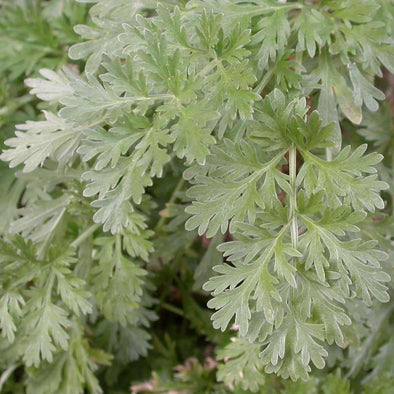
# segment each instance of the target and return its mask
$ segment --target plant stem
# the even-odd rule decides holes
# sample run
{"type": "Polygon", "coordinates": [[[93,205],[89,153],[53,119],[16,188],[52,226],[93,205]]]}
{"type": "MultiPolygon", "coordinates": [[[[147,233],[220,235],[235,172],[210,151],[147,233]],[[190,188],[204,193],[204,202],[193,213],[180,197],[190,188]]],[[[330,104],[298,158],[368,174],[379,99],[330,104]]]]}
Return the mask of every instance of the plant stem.
{"type": "MultiPolygon", "coordinates": [[[[176,194],[180,191],[184,184],[185,180],[181,177],[171,196],[170,200],[166,203],[166,206],[170,205],[174,203],[176,199],[176,194]]],[[[161,215],[160,219],[154,229],[156,231],[161,228],[165,221],[165,217],[161,215]]]]}
{"type": "Polygon", "coordinates": [[[184,317],[184,313],[183,313],[182,309],[179,308],[171,304],[167,303],[162,303],[161,306],[162,308],[167,310],[171,312],[180,316],[184,317]]]}
{"type": "Polygon", "coordinates": [[[332,161],[332,150],[329,146],[327,149],[326,147],[326,160],[328,161],[332,161]]]}
{"type": "Polygon", "coordinates": [[[0,393],[2,389],[4,384],[12,374],[15,370],[15,369],[19,367],[19,365],[17,364],[12,364],[1,374],[0,379],[0,393]]]}
{"type": "Polygon", "coordinates": [[[72,242],[70,246],[74,248],[76,248],[77,247],[91,235],[102,225],[98,223],[96,223],[91,226],[83,232],[72,242]]]}
{"type": "Polygon", "coordinates": [[[292,247],[297,250],[298,233],[297,210],[297,188],[296,184],[297,168],[296,157],[297,151],[294,145],[292,145],[289,151],[289,172],[291,189],[290,200],[290,213],[289,218],[291,222],[290,230],[291,232],[292,247]]]}
{"type": "Polygon", "coordinates": [[[219,59],[217,58],[215,58],[207,64],[197,75],[199,77],[205,77],[213,68],[219,64],[219,59]]]}
{"type": "Polygon", "coordinates": [[[260,82],[254,89],[255,92],[259,94],[261,94],[261,93],[272,77],[276,68],[275,65],[268,70],[260,82]]]}
{"type": "Polygon", "coordinates": [[[38,250],[38,251],[37,255],[38,259],[43,260],[46,254],[54,235],[55,230],[57,226],[61,220],[66,211],[66,208],[64,207],[56,219],[54,223],[53,223],[49,232],[49,234],[38,250]]]}

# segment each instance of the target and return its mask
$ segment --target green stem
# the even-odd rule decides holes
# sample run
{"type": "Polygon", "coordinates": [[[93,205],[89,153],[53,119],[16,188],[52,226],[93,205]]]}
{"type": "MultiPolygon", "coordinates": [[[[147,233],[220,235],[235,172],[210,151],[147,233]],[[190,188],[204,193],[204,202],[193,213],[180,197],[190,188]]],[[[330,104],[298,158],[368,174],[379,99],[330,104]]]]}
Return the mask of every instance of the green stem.
{"type": "MultiPolygon", "coordinates": [[[[174,203],[176,199],[176,194],[180,191],[184,184],[185,181],[182,176],[178,183],[171,196],[171,197],[167,203],[166,206],[170,205],[174,203]]],[[[164,223],[166,218],[163,216],[161,216],[161,217],[154,229],[155,232],[162,227],[164,223]]]]}
{"type": "Polygon", "coordinates": [[[167,303],[160,304],[162,308],[167,310],[182,317],[184,317],[184,315],[183,311],[179,308],[171,304],[167,303]]]}
{"type": "Polygon", "coordinates": [[[52,290],[54,285],[55,277],[54,271],[52,269],[47,280],[46,288],[46,292],[44,300],[45,302],[45,306],[46,306],[50,303],[52,294],[52,290]]]}
{"type": "Polygon", "coordinates": [[[79,246],[82,243],[91,235],[102,225],[98,223],[96,223],[91,226],[83,232],[72,242],[70,246],[73,248],[75,248],[79,246]]]}
{"type": "Polygon", "coordinates": [[[257,94],[261,94],[261,93],[272,77],[276,68],[276,67],[273,66],[268,70],[258,85],[254,89],[254,90],[257,94]]]}
{"type": "Polygon", "coordinates": [[[19,367],[19,365],[17,364],[12,364],[1,374],[0,379],[0,393],[5,383],[15,370],[15,369],[19,367]]]}
{"type": "Polygon", "coordinates": [[[219,64],[219,59],[217,58],[215,58],[207,64],[197,75],[197,77],[205,77],[213,68],[219,64]]]}
{"type": "Polygon", "coordinates": [[[332,161],[332,150],[329,146],[327,149],[326,147],[326,160],[328,161],[332,161]]]}
{"type": "Polygon", "coordinates": [[[296,184],[297,170],[296,156],[297,152],[296,148],[293,144],[289,151],[289,172],[291,189],[290,200],[290,212],[289,219],[291,222],[291,226],[290,226],[292,245],[294,249],[297,249],[298,235],[297,209],[297,188],[296,184]]]}
{"type": "Polygon", "coordinates": [[[64,207],[53,224],[46,239],[44,241],[39,248],[38,251],[37,255],[38,259],[43,260],[45,256],[53,238],[55,230],[57,226],[60,222],[64,215],[66,211],[66,208],[64,207]]]}

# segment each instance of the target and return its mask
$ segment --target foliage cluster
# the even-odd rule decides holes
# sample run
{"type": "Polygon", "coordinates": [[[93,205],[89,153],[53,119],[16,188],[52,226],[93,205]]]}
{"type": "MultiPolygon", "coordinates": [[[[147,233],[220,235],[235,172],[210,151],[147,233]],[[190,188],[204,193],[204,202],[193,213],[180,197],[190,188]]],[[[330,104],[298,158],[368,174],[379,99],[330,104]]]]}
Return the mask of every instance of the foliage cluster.
{"type": "Polygon", "coordinates": [[[294,1],[258,0],[164,0],[158,1],[96,0],[4,1],[0,3],[1,136],[0,199],[0,393],[89,393],[152,392],[207,393],[247,392],[276,393],[389,393],[394,384],[391,282],[393,247],[393,91],[394,49],[392,35],[394,4],[391,0],[316,0],[294,1]]]}

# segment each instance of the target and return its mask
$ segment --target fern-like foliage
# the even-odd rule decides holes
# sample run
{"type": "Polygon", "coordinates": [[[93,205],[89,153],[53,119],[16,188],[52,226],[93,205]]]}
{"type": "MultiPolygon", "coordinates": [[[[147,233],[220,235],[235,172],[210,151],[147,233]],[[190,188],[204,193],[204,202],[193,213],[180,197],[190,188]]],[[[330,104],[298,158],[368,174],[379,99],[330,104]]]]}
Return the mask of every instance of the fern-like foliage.
{"type": "MultiPolygon", "coordinates": [[[[90,23],[75,22],[74,30],[84,41],[71,46],[68,57],[75,61],[86,60],[85,70],[58,69],[44,62],[39,76],[25,80],[32,94],[42,100],[43,117],[17,124],[15,136],[7,139],[0,159],[20,169],[19,180],[23,180],[21,205],[0,245],[0,309],[1,347],[8,363],[25,365],[29,372],[28,391],[37,392],[102,392],[94,374],[98,363],[108,364],[114,354],[113,374],[116,378],[125,364],[148,352],[150,336],[146,329],[155,318],[153,293],[152,277],[170,262],[179,267],[185,282],[184,263],[195,254],[194,237],[215,238],[193,277],[210,296],[213,326],[224,331],[233,326],[239,336],[219,351],[218,379],[227,387],[256,391],[275,374],[294,381],[308,379],[313,367],[324,369],[329,352],[357,344],[350,327],[362,323],[357,309],[370,313],[372,304],[389,302],[388,236],[377,231],[373,221],[390,200],[388,160],[393,135],[384,129],[384,139],[376,136],[376,112],[386,95],[373,81],[394,68],[394,57],[391,34],[392,4],[378,0],[299,1],[249,0],[206,0],[145,2],[118,0],[79,0],[92,3],[90,23]],[[379,153],[367,151],[367,144],[347,143],[344,127],[357,130],[379,153]],[[87,336],[106,352],[89,347],[87,336]],[[84,332],[84,323],[95,327],[96,333],[84,332]],[[73,378],[67,384],[59,377],[68,374],[73,378]]],[[[72,18],[74,5],[65,0],[46,3],[43,18],[51,21],[59,14],[72,18]]],[[[201,322],[189,311],[191,323],[220,343],[203,323],[205,315],[187,294],[184,284],[178,284],[185,303],[201,317],[201,322]]],[[[391,350],[389,343],[365,363],[376,368],[365,381],[374,380],[391,350]]],[[[325,387],[346,391],[349,384],[338,375],[332,375],[325,387]]],[[[12,54],[12,78],[19,76],[23,62],[12,54]]],[[[349,377],[358,375],[363,361],[347,368],[349,377]]],[[[5,7],[16,18],[30,8],[5,7]]],[[[369,342],[367,333],[357,340],[369,342]]],[[[202,371],[195,362],[189,369],[202,371]]]]}
{"type": "Polygon", "coordinates": [[[373,175],[363,176],[377,171],[372,166],[383,159],[379,154],[363,155],[365,145],[352,152],[348,146],[329,161],[319,158],[315,152],[333,143],[333,125],[324,126],[315,111],[307,118],[303,100],[294,100],[287,104],[282,93],[275,91],[264,99],[262,106],[265,110],[260,131],[254,131],[250,139],[257,141],[247,145],[242,159],[224,161],[208,160],[203,169],[196,168],[190,195],[198,201],[187,209],[192,215],[188,222],[190,227],[200,222],[200,231],[212,234],[220,228],[226,229],[228,221],[232,220],[231,230],[235,239],[219,246],[228,262],[213,268],[219,275],[211,278],[203,287],[215,296],[208,305],[217,310],[212,317],[214,326],[224,330],[234,317],[241,336],[261,343],[261,359],[267,371],[280,373],[285,378],[307,377],[310,361],[318,368],[324,367],[324,358],[327,354],[322,341],[344,346],[342,326],[352,324],[346,312],[346,299],[357,295],[370,305],[372,296],[383,302],[388,302],[387,287],[383,284],[391,278],[380,270],[380,261],[388,257],[376,248],[376,242],[363,242],[353,234],[361,231],[356,225],[366,217],[362,209],[372,210],[383,203],[377,191],[388,187],[373,175]],[[265,144],[270,144],[270,155],[253,168],[249,164],[265,144]],[[286,151],[288,154],[289,175],[285,176],[278,169],[286,151]],[[279,187],[287,192],[287,198],[281,203],[274,193],[279,187]],[[225,209],[210,209],[221,198],[222,192],[228,198],[219,205],[225,209]],[[296,152],[302,157],[303,164],[296,173],[296,152]],[[218,183],[208,195],[206,182],[218,183]],[[364,193],[354,193],[353,184],[360,184],[364,193]],[[277,131],[277,138],[268,142],[267,134],[277,131]],[[254,205],[258,200],[250,196],[262,196],[258,206],[254,205]],[[242,169],[237,173],[233,168],[238,166],[242,169]]]}

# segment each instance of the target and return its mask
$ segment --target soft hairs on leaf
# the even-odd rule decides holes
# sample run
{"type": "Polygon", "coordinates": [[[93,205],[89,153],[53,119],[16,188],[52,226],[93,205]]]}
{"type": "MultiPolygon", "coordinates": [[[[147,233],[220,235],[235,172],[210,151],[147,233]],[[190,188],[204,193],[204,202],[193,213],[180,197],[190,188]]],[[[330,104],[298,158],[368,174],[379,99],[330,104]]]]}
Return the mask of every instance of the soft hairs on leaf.
{"type": "Polygon", "coordinates": [[[303,108],[305,102],[295,100],[286,105],[284,95],[277,90],[264,98],[261,131],[253,131],[255,142],[232,150],[240,153],[236,160],[230,160],[231,145],[228,141],[214,149],[203,168],[196,168],[187,174],[196,185],[189,190],[189,196],[196,200],[187,210],[192,216],[186,223],[187,228],[199,227],[200,232],[212,237],[220,228],[223,233],[228,227],[236,240],[218,246],[228,262],[213,268],[217,274],[204,285],[204,289],[211,292],[214,297],[207,305],[217,311],[212,315],[214,327],[225,330],[234,317],[241,337],[258,339],[262,347],[261,360],[266,369],[295,380],[299,377],[306,378],[310,369],[310,360],[319,368],[324,368],[327,353],[322,344],[326,341],[332,343],[334,337],[340,346],[344,346],[341,326],[350,324],[350,318],[346,315],[343,305],[353,292],[371,305],[371,295],[383,303],[390,300],[384,282],[390,281],[390,277],[380,270],[380,262],[386,259],[385,254],[375,249],[376,243],[347,238],[349,233],[359,233],[358,223],[366,217],[363,208],[381,207],[379,191],[388,187],[383,181],[371,187],[365,174],[377,172],[373,166],[381,161],[381,155],[375,154],[362,155],[367,147],[361,146],[352,152],[347,146],[330,161],[317,157],[309,151],[309,147],[320,148],[333,139],[333,127],[325,130],[316,112],[307,117],[303,108]],[[258,155],[259,146],[267,144],[268,129],[277,143],[270,147],[270,156],[258,155]],[[287,150],[288,154],[289,177],[278,170],[287,150]],[[294,156],[297,150],[305,162],[296,174],[294,156]],[[346,183],[362,183],[363,193],[357,194],[346,183]],[[342,292],[341,298],[333,297],[331,289],[340,286],[342,292]],[[278,197],[281,188],[287,195],[283,208],[278,197]],[[267,322],[257,328],[253,320],[262,318],[267,322]],[[323,171],[333,171],[321,180],[323,171]],[[309,298],[308,306],[302,310],[298,305],[305,305],[309,298]],[[367,203],[369,192],[373,201],[367,203]],[[319,285],[321,290],[311,292],[319,285]]]}
{"type": "Polygon", "coordinates": [[[387,369],[390,351],[389,304],[391,286],[388,254],[392,247],[392,174],[392,95],[387,72],[394,70],[392,32],[394,8],[389,0],[292,1],[268,0],[51,0],[3,0],[0,9],[0,118],[1,128],[0,205],[0,391],[52,394],[119,392],[142,390],[135,380],[153,378],[142,385],[147,391],[217,393],[266,390],[272,392],[350,392],[347,378],[357,380],[357,389],[384,370],[383,384],[394,372],[387,369]],[[309,376],[327,365],[336,374],[309,376]],[[216,360],[201,360],[217,348],[216,360]],[[160,315],[160,324],[150,325],[160,315]]]}

